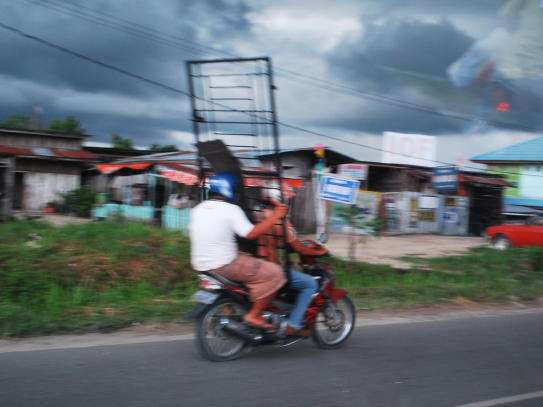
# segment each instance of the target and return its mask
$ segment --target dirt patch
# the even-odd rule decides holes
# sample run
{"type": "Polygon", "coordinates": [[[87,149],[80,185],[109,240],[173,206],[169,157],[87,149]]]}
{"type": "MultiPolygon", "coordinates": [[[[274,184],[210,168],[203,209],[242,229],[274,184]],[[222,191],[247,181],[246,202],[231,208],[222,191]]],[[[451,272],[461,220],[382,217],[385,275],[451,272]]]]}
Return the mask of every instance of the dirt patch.
{"type": "Polygon", "coordinates": [[[68,215],[52,214],[45,214],[41,212],[37,211],[19,211],[13,215],[17,219],[42,220],[56,227],[60,227],[71,224],[85,224],[93,221],[92,219],[73,216],[68,215]]]}
{"type": "MultiPolygon", "coordinates": [[[[448,236],[434,235],[403,235],[399,236],[355,237],[356,243],[355,258],[359,261],[378,264],[387,264],[393,267],[403,269],[412,267],[409,263],[399,260],[402,256],[435,257],[464,254],[471,249],[485,245],[485,239],[478,237],[448,236]]],[[[350,237],[343,235],[331,235],[327,247],[333,255],[345,259],[349,258],[350,237]]]]}
{"type": "Polygon", "coordinates": [[[44,215],[41,219],[46,221],[52,225],[58,227],[60,227],[71,224],[84,224],[88,223],[92,221],[92,219],[63,215],[54,215],[50,214],[48,215],[44,215]]]}

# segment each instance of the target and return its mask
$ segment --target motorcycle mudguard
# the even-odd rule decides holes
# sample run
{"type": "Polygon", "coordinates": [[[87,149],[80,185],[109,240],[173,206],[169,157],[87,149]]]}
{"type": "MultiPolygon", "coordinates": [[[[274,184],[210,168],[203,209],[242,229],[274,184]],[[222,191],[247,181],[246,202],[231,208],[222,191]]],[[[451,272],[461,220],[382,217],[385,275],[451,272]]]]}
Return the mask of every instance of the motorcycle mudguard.
{"type": "Polygon", "coordinates": [[[330,296],[332,300],[334,303],[340,299],[347,295],[347,291],[344,289],[338,288],[334,288],[330,294],[330,296]]]}
{"type": "Polygon", "coordinates": [[[189,321],[194,321],[198,319],[206,310],[218,301],[224,298],[230,298],[242,304],[248,304],[247,308],[250,308],[250,305],[245,298],[236,293],[231,292],[223,291],[219,297],[217,297],[215,301],[211,304],[197,303],[192,310],[185,315],[185,319],[189,321]]]}
{"type": "Polygon", "coordinates": [[[185,315],[185,319],[189,321],[193,321],[199,318],[200,315],[207,309],[209,305],[201,303],[197,303],[193,309],[185,315]]]}

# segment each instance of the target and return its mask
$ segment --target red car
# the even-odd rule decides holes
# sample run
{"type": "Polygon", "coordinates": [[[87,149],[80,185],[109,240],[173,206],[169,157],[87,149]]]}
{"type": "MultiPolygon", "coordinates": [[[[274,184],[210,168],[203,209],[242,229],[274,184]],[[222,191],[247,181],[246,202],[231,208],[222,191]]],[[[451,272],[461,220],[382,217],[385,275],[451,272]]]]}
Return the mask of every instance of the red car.
{"type": "Polygon", "coordinates": [[[493,248],[500,250],[505,250],[512,247],[543,246],[543,217],[535,216],[536,217],[529,218],[526,224],[517,224],[493,226],[486,229],[486,234],[493,248]]]}

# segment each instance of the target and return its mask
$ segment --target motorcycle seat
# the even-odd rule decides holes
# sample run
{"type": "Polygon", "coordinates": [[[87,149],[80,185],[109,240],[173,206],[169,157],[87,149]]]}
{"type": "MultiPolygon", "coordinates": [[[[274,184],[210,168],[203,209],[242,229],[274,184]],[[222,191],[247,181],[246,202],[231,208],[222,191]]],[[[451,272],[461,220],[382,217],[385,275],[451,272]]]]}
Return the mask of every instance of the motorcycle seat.
{"type": "Polygon", "coordinates": [[[201,272],[201,273],[213,278],[226,285],[231,286],[238,288],[245,289],[246,287],[244,284],[231,280],[212,272],[207,271],[205,272],[201,272]]]}

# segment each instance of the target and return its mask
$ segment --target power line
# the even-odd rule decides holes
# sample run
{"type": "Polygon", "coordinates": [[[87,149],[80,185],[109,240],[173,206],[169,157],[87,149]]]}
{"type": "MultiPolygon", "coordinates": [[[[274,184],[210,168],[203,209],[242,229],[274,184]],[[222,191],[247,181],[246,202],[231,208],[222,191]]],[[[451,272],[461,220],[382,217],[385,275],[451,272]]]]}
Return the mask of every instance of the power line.
{"type": "MultiPolygon", "coordinates": [[[[97,65],[124,75],[184,96],[191,97],[189,93],[158,81],[154,80],[107,63],[98,60],[78,52],[36,36],[27,33],[4,23],[0,22],[0,27],[6,30],[49,47],[84,60],[90,63],[97,65]]],[[[277,121],[278,125],[305,133],[361,147],[375,151],[388,153],[413,159],[421,160],[438,164],[451,166],[455,164],[447,162],[427,159],[383,149],[365,144],[343,139],[323,133],[308,129],[281,121],[277,121]]],[[[229,111],[245,114],[256,119],[264,120],[266,119],[256,114],[233,108],[227,105],[200,97],[194,96],[197,99],[228,110],[229,111]]],[[[543,177],[543,175],[518,173],[502,171],[499,171],[500,174],[515,175],[522,175],[538,177],[543,177]]],[[[473,169],[477,171],[482,169],[470,166],[463,166],[463,168],[473,169]]]]}
{"type": "Polygon", "coordinates": [[[61,13],[67,15],[79,18],[83,20],[122,32],[131,35],[163,45],[169,46],[177,49],[194,53],[198,53],[200,52],[197,47],[182,45],[174,41],[170,40],[163,35],[151,34],[142,30],[132,27],[128,24],[121,24],[94,16],[88,13],[82,13],[75,9],[66,7],[73,7],[73,5],[42,2],[35,0],[23,0],[27,3],[42,6],[61,13]]]}
{"type": "Polygon", "coordinates": [[[6,30],[10,31],[19,35],[60,51],[84,60],[93,64],[98,65],[125,75],[165,89],[171,91],[190,97],[190,94],[186,92],[162,83],[128,71],[124,69],[98,60],[49,41],[44,39],[27,33],[14,27],[5,24],[0,21],[0,27],[6,30]]]}
{"type": "MultiPolygon", "coordinates": [[[[238,58],[239,56],[227,51],[205,45],[180,37],[167,34],[159,30],[82,5],[75,5],[65,4],[56,0],[25,0],[25,1],[48,8],[114,29],[152,41],[156,43],[191,52],[207,54],[219,54],[238,58]],[[180,45],[179,40],[184,43],[189,45],[180,45]]],[[[450,119],[472,122],[480,120],[478,116],[449,111],[439,110],[433,107],[393,97],[371,93],[345,84],[278,67],[275,70],[282,76],[288,79],[296,78],[297,82],[301,80],[307,84],[324,90],[373,101],[379,103],[412,110],[450,119]]],[[[541,129],[517,123],[497,120],[485,120],[485,122],[499,127],[515,128],[538,133],[541,129]]]]}
{"type": "Polygon", "coordinates": [[[98,10],[92,8],[81,4],[77,5],[73,4],[69,5],[58,0],[44,0],[40,2],[36,0],[27,0],[43,6],[47,6],[43,3],[54,3],[59,7],[71,6],[72,9],[82,9],[91,14],[99,15],[113,21],[120,21],[129,26],[135,27],[144,31],[158,34],[161,36],[188,44],[197,51],[202,53],[209,52],[217,53],[231,57],[238,57],[238,56],[225,50],[223,50],[202,44],[192,40],[188,40],[185,38],[170,34],[165,33],[152,27],[137,23],[133,21],[98,10]]]}

